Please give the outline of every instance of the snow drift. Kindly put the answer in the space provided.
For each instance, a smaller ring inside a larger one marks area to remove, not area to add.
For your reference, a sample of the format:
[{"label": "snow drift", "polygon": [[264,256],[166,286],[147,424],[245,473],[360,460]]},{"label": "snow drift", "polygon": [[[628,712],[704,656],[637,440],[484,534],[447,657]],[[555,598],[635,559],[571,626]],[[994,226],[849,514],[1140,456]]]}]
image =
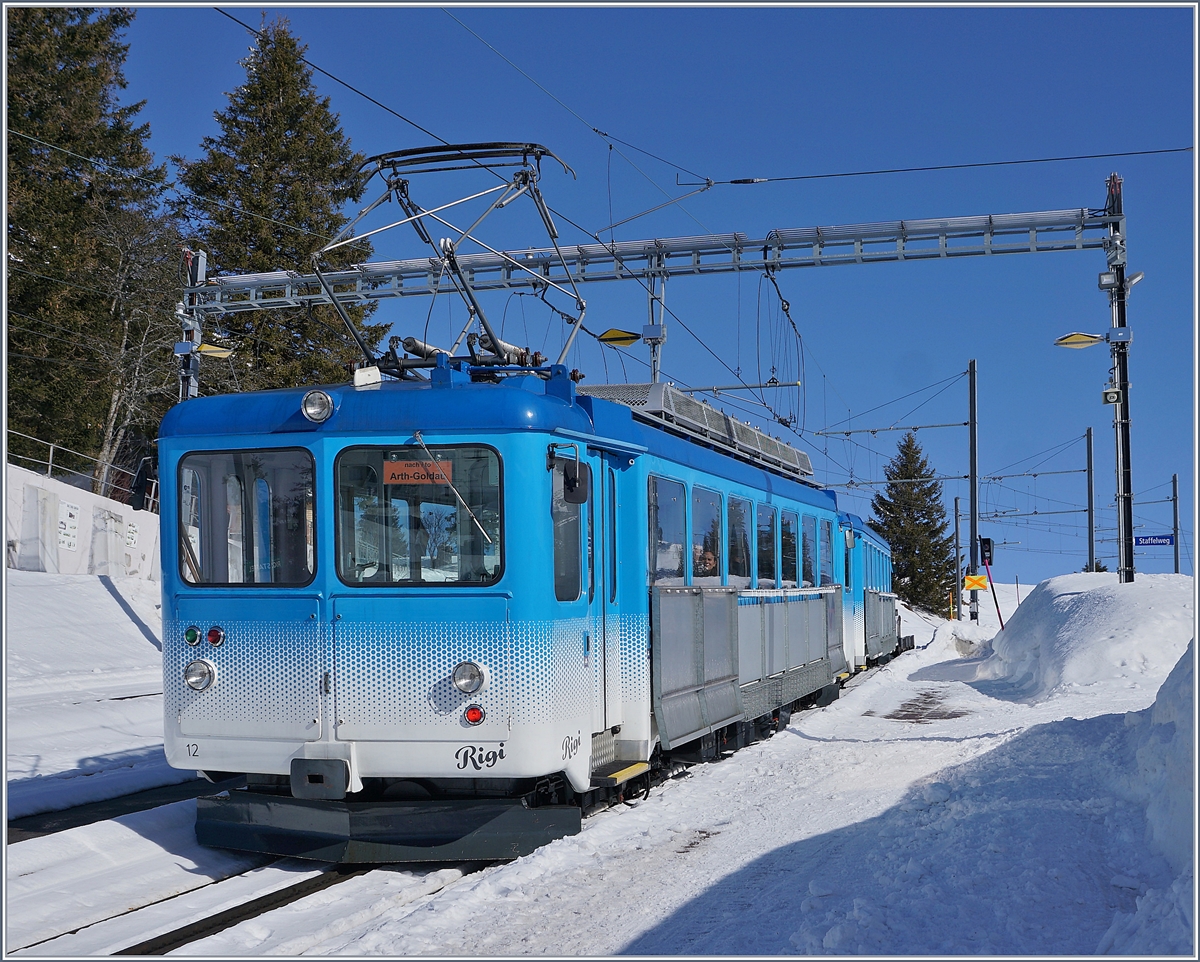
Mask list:
[{"label": "snow drift", "polygon": [[1137,682],[1166,675],[1181,655],[1181,640],[1192,637],[1192,578],[1179,575],[1139,575],[1134,583],[1120,585],[1111,573],[1084,573],[1056,577],[1040,583],[1022,603],[1003,630],[991,641],[991,656],[977,666],[975,678],[988,695],[1033,703],[1043,701],[1057,690]]},{"label": "snow drift", "polygon": [[1195,639],[1164,682],[1152,707],[1124,715],[1128,733],[1124,788],[1130,798],[1146,806],[1147,842],[1180,874],[1166,890],[1148,889],[1137,901],[1136,913],[1118,913],[1096,951],[1121,955],[1182,954],[1192,951],[1194,871],[1193,815],[1194,811],[1194,671]]}]

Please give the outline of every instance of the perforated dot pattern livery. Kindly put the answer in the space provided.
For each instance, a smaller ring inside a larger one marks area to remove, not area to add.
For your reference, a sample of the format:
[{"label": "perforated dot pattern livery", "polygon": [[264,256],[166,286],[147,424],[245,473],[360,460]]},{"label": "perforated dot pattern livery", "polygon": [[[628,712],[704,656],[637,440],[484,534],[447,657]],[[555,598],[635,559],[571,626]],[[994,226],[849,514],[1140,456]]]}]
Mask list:
[{"label": "perforated dot pattern livery", "polygon": [[[177,622],[164,622],[163,666],[166,719],[178,718],[185,732],[275,737],[314,737],[313,720],[319,713],[321,659],[321,628],[315,620],[306,622],[222,621],[227,640],[217,648],[202,641],[197,647],[188,646],[182,639],[187,625]],[[183,682],[185,665],[196,659],[205,659],[216,667],[216,681],[208,690],[196,692]]]},{"label": "perforated dot pattern livery", "polygon": [[[574,717],[591,696],[584,672],[583,634],[585,621],[579,619],[557,621],[404,623],[339,622],[336,630],[335,681],[338,721],[357,737],[405,729],[405,737],[459,737],[462,732],[462,713],[469,704],[479,704],[493,723],[534,724]],[[459,692],[452,684],[453,667],[467,659],[485,667],[489,680],[483,691],[470,695]]]},{"label": "perforated dot pattern livery", "polygon": [[620,666],[622,697],[625,704],[645,705],[648,711],[650,697],[648,615],[643,613],[620,616],[619,623]]},{"label": "perforated dot pattern livery", "polygon": [[[479,704],[488,715],[484,727],[567,723],[589,713],[593,695],[592,667],[587,664],[583,639],[591,618],[503,622],[359,622],[344,620],[324,630],[318,622],[225,621],[226,644],[189,646],[182,640],[186,625],[175,620],[164,624],[164,700],[168,721],[178,719],[185,733],[311,739],[319,736],[323,671],[330,671],[338,726],[344,728],[343,737],[460,738],[464,732],[463,713],[468,704]],[[609,633],[619,639],[622,702],[649,705],[648,619],[645,614],[609,616]],[[490,680],[483,690],[471,696],[458,691],[450,681],[454,667],[466,659],[485,666]],[[197,693],[183,683],[184,666],[200,657],[215,664],[218,679],[211,689]]]}]

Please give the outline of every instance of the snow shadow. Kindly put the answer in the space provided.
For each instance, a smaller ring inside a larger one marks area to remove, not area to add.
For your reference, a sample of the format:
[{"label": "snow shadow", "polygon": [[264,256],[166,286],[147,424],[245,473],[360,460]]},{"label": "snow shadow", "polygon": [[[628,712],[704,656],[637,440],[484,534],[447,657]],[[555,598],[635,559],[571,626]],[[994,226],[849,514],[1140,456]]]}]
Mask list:
[{"label": "snow shadow", "polygon": [[976,680],[979,667],[991,656],[991,651],[970,657],[959,657],[920,668],[907,676],[908,681],[957,681],[970,683]]},{"label": "snow shadow", "polygon": [[960,681],[986,696],[1001,701],[1028,703],[1035,700],[1037,679],[1027,672],[1015,678],[986,679],[978,677],[981,667],[996,656],[990,651],[969,657],[952,659],[919,669],[908,676],[908,681]]},{"label": "snow shadow", "polygon": [[162,744],[136,750],[84,757],[71,770],[7,781],[8,818],[12,819],[70,808],[194,778],[193,772],[171,768],[167,763]]},{"label": "snow shadow", "polygon": [[[620,950],[631,955],[779,955],[783,954],[1046,955],[1094,953],[1118,912],[1135,912],[1135,898],[1149,888],[1169,888],[1174,876],[1165,860],[1146,851],[1146,816],[1140,804],[1118,796],[1118,764],[1130,767],[1123,714],[1081,720],[1069,719],[1032,728],[987,754],[915,784],[900,803],[877,817],[776,849],[728,875]],[[689,853],[680,851],[674,875],[687,875]],[[706,836],[695,847],[716,844]],[[721,831],[736,834],[736,822]]]},{"label": "snow shadow", "polygon": [[162,645],[159,639],[145,622],[139,616],[128,602],[120,593],[114,584],[111,577],[104,575],[99,575],[99,581],[143,635],[158,651],[162,652]]}]

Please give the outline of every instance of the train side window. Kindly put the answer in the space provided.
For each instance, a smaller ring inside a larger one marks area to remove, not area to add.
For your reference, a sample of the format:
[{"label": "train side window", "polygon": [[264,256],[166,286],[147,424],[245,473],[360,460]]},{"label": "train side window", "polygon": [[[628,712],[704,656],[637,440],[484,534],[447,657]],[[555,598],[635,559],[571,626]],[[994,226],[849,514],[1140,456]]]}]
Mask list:
[{"label": "train side window", "polygon": [[684,557],[684,547],[686,543],[685,518],[686,496],[684,484],[650,476],[648,483],[649,529],[649,579],[651,584],[658,584],[666,586],[685,584]]},{"label": "train side window", "polygon": [[609,603],[615,603],[617,599],[617,573],[618,569],[617,554],[617,517],[616,478],[614,469],[608,468],[609,496],[607,501],[608,519],[608,540],[606,556],[608,560],[609,576]]},{"label": "train side window", "polygon": [[727,529],[728,533],[729,572],[728,585],[739,588],[749,588],[751,578],[750,520],[751,506],[750,502],[736,497],[729,497],[728,502]]},{"label": "train side window", "polygon": [[589,604],[594,600],[595,590],[595,517],[594,506],[596,498],[590,496],[588,500],[587,523],[587,548],[588,588],[588,598]]},{"label": "train side window", "polygon": [[722,556],[721,545],[721,495],[717,492],[694,486],[692,496],[692,585],[721,585]]},{"label": "train side window", "polygon": [[795,512],[783,511],[781,518],[781,588],[796,588],[799,583],[797,579],[798,571],[797,546],[798,522],[798,516]]},{"label": "train side window", "polygon": [[802,520],[803,531],[802,538],[803,587],[813,587],[817,585],[816,570],[816,520],[811,516],[805,515]]},{"label": "train side window", "polygon": [[846,530],[845,535],[844,562],[844,583],[847,590],[853,590],[853,566],[852,553],[853,555],[852,539],[854,536],[851,530]]},{"label": "train side window", "polygon": [[775,508],[764,504],[757,504],[757,587],[761,589],[771,589],[776,587]]},{"label": "train side window", "polygon": [[551,514],[553,529],[553,556],[555,596],[558,601],[569,602],[578,600],[581,590],[581,532],[582,516],[581,505],[566,502],[565,494],[564,461],[556,459],[552,476]]},{"label": "train side window", "polygon": [[823,518],[820,523],[820,535],[819,558],[821,578],[820,582],[821,586],[834,584],[833,571],[832,530],[832,522]]}]

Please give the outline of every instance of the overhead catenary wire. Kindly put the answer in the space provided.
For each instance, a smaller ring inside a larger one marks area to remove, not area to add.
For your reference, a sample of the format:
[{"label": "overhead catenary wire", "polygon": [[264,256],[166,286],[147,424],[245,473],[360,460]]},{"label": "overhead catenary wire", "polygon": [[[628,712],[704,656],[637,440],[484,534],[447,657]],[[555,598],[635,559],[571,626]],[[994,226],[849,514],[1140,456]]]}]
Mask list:
[{"label": "overhead catenary wire", "polygon": [[[1189,152],[1194,149],[1190,146],[1183,147],[1073,155],[1010,160],[879,169],[830,173],[744,178],[710,181],[714,185],[744,185],[867,176],[916,172],[928,172],[1037,164],[1124,157],[1156,155]],[[679,182],[677,186],[699,186]]]}]

